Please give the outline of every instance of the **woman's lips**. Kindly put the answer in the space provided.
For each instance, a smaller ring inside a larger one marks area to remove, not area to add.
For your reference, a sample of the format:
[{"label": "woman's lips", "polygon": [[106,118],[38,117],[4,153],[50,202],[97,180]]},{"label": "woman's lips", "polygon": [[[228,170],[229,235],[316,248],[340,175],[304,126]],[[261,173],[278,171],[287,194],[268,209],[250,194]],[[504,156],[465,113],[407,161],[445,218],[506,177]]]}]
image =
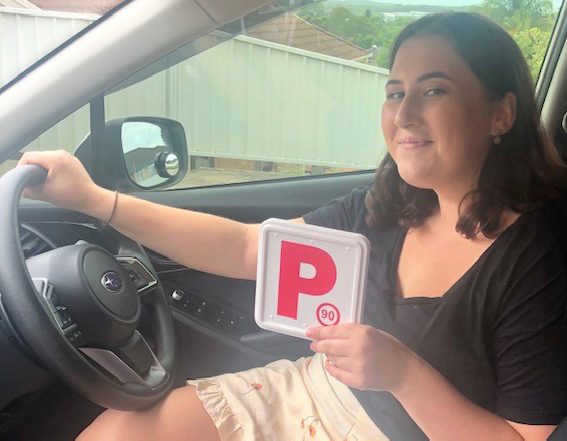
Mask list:
[{"label": "woman's lips", "polygon": [[432,142],[431,141],[423,139],[409,138],[405,138],[398,141],[398,146],[405,149],[416,149],[427,145]]}]

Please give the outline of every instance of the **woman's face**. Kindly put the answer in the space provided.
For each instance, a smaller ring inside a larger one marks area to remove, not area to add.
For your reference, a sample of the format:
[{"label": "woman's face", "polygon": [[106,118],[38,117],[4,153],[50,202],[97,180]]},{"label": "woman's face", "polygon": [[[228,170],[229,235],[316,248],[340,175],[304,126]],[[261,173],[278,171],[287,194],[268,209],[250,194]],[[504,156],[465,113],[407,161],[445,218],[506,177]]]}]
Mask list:
[{"label": "woman's face", "polygon": [[492,118],[494,104],[488,98],[483,86],[466,64],[447,41],[439,37],[416,37],[403,42],[397,53],[386,88],[386,99],[382,112],[382,127],[389,152],[397,165],[400,176],[412,186],[432,189],[438,192],[458,192],[457,197],[475,187],[480,169],[492,144],[491,139]]}]

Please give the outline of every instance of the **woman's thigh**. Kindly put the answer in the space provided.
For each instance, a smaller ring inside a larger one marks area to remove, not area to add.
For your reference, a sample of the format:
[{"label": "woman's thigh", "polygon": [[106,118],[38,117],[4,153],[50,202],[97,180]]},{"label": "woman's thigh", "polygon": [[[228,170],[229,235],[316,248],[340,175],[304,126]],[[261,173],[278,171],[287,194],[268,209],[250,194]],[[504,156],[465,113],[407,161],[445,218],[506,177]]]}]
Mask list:
[{"label": "woman's thigh", "polygon": [[100,440],[109,441],[153,441],[157,440],[164,441],[221,441],[216,428],[199,399],[193,386],[185,386],[173,391],[159,403],[146,410],[135,412],[108,410],[104,412],[88,427],[78,436],[77,441],[96,441]]}]

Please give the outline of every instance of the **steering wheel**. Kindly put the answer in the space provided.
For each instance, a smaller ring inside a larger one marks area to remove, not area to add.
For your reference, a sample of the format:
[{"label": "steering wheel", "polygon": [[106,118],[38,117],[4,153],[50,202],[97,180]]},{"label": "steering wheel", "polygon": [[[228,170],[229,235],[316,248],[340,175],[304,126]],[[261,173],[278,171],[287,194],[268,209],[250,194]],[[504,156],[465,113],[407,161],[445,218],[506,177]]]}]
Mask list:
[{"label": "steering wheel", "polygon": [[[25,260],[20,244],[18,212],[19,201],[24,187],[42,183],[47,175],[46,169],[35,165],[26,165],[12,170],[0,178],[0,189],[4,202],[0,218],[0,300],[9,320],[30,352],[47,368],[88,399],[104,407],[125,410],[133,410],[145,408],[162,398],[173,385],[175,360],[175,336],[170,310],[162,288],[153,269],[142,248],[137,244],[128,247],[129,255],[114,256],[102,247],[84,242],[55,249]],[[142,311],[153,327],[151,346],[139,330]]]}]

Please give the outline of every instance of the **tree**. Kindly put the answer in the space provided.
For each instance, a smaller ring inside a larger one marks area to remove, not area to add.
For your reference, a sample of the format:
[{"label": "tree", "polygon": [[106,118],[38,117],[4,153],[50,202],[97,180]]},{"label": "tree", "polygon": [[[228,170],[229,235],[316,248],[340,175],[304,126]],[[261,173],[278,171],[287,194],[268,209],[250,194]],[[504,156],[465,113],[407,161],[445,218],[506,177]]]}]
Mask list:
[{"label": "tree", "polygon": [[[334,3],[326,9],[320,2],[299,13],[305,20],[331,33],[364,49],[369,50],[375,46],[376,55],[375,60],[377,66],[387,68],[390,49],[397,35],[406,25],[415,20],[415,17],[399,17],[386,21],[380,12],[354,5],[346,8],[342,2],[339,7]],[[479,6],[472,6],[467,9],[487,15],[506,29],[518,44],[527,60],[533,79],[537,78],[547,47],[554,24],[555,17],[551,0],[484,0]],[[391,9],[399,12],[401,5],[376,3],[385,10],[386,6]]]},{"label": "tree", "polygon": [[389,69],[389,57],[391,48],[396,38],[403,28],[416,19],[409,17],[398,17],[385,23],[386,25],[381,28],[375,37],[375,44],[378,48],[378,52],[376,58],[376,66]]},{"label": "tree", "polygon": [[539,28],[543,30],[549,28],[553,25],[553,3],[549,0],[484,0],[478,9],[483,13],[487,15],[511,32],[519,32],[531,28]]},{"label": "tree", "polygon": [[551,0],[483,0],[482,4],[474,9],[490,17],[505,28],[515,40],[525,56],[533,78],[537,79],[550,38],[555,18],[553,11],[553,6]]},{"label": "tree", "polygon": [[546,52],[549,39],[549,34],[547,34],[539,28],[534,27],[517,32],[514,39],[522,50],[528,64],[533,79],[536,80],[539,74],[544,58]]},{"label": "tree", "polygon": [[301,18],[310,23],[317,25],[323,20],[326,14],[325,9],[323,5],[319,3],[314,3],[316,4],[311,5],[300,10],[298,14]]},{"label": "tree", "polygon": [[321,8],[320,4],[318,9],[309,8],[300,15],[305,20],[329,32],[366,50],[371,50],[374,45],[377,49],[376,64],[381,67],[388,68],[388,59],[389,49],[393,41],[402,28],[413,19],[405,17],[386,21],[380,13],[373,13],[368,9],[356,14],[346,7],[338,6],[327,11]]}]

